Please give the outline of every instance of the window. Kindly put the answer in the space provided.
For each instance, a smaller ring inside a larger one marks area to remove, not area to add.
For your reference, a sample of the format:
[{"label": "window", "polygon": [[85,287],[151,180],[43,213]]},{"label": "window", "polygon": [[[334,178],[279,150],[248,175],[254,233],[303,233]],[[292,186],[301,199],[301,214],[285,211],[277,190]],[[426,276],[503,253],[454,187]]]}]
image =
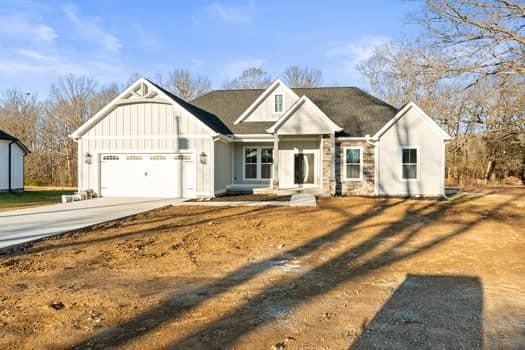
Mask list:
[{"label": "window", "polygon": [[106,155],[101,159],[106,160],[119,160],[119,157],[114,155]]},{"label": "window", "polygon": [[262,180],[271,179],[272,177],[273,152],[273,148],[261,147],[245,147],[244,150],[244,179],[250,180]]},{"label": "window", "polygon": [[256,179],[257,177],[257,159],[258,149],[256,148],[245,148],[244,152],[245,170],[245,178],[248,179]]},{"label": "window", "polygon": [[281,94],[277,94],[275,95],[274,96],[274,111],[275,113],[279,113],[283,112],[284,106],[283,95]]},{"label": "window", "polygon": [[264,179],[271,179],[272,177],[272,173],[273,153],[273,149],[271,148],[262,148],[261,151],[261,178]]},{"label": "window", "polygon": [[137,155],[129,155],[131,156],[127,156],[126,159],[127,160],[142,160],[142,157]]},{"label": "window", "polygon": [[162,155],[154,155],[150,157],[150,160],[166,160],[166,157]]},{"label": "window", "polygon": [[361,180],[362,176],[361,177],[362,169],[362,148],[345,148],[345,169],[346,179],[351,180]]},{"label": "window", "polygon": [[417,179],[417,148],[402,148],[402,179]]}]

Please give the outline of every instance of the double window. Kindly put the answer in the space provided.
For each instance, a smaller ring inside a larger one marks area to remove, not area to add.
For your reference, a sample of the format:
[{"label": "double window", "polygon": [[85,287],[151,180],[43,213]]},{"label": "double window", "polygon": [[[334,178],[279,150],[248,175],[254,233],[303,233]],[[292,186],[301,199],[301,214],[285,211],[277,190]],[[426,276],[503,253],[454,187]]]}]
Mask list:
[{"label": "double window", "polygon": [[345,179],[350,180],[362,180],[362,147],[350,147],[345,149]]},{"label": "double window", "polygon": [[244,178],[252,180],[264,180],[272,178],[273,150],[273,148],[261,147],[245,147],[244,150]]},{"label": "double window", "polygon": [[282,113],[284,109],[284,102],[283,95],[281,94],[277,94],[275,95],[274,96],[274,112],[277,113]]},{"label": "double window", "polygon": [[417,148],[411,147],[403,147],[402,150],[402,178],[407,180],[414,179],[418,179],[418,152]]}]

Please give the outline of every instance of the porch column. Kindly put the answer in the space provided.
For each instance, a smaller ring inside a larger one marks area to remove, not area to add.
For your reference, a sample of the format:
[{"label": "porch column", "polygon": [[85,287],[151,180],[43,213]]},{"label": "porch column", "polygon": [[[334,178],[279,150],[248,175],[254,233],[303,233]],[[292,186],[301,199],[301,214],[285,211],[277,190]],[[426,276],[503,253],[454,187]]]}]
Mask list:
[{"label": "porch column", "polygon": [[330,136],[330,190],[329,188],[331,196],[336,194],[336,150],[335,133],[331,133]]},{"label": "porch column", "polygon": [[278,150],[279,138],[277,134],[274,134],[273,155],[273,159],[272,180],[272,189],[277,190],[279,187],[278,169],[279,163],[279,157]]}]

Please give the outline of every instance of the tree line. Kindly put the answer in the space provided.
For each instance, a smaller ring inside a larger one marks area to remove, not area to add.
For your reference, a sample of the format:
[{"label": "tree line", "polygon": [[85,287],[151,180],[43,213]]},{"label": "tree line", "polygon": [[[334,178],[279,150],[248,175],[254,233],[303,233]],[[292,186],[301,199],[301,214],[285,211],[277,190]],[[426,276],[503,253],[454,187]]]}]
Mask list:
[{"label": "tree line", "polygon": [[[525,179],[525,7],[521,0],[426,0],[422,11],[408,18],[422,29],[420,36],[410,41],[394,41],[377,48],[372,56],[357,67],[368,82],[372,93],[398,108],[410,101],[414,101],[443,127],[454,138],[447,146],[447,161],[446,174],[448,183],[465,185],[482,182],[503,182],[522,183]],[[117,95],[124,86],[113,84],[102,86],[89,77],[66,75],[52,85],[48,97],[42,102],[35,95],[16,90],[6,90],[0,97],[0,128],[22,140],[33,152],[26,158],[26,181],[30,184],[76,185],[76,144],[67,136]],[[195,75],[184,69],[176,69],[165,75],[157,75],[151,79],[185,100],[189,101],[211,90],[212,82],[206,77]],[[228,89],[258,89],[267,87],[275,77],[260,67],[251,67],[222,85]],[[308,67],[291,66],[281,74],[281,78],[291,87],[314,87],[322,84],[322,72]],[[136,80],[137,74],[126,83]]]}]

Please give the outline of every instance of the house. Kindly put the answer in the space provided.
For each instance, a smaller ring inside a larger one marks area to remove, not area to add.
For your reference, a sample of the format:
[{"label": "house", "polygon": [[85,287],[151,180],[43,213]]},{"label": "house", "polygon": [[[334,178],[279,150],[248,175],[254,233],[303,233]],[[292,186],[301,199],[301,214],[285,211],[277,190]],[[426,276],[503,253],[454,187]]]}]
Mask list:
[{"label": "house", "polygon": [[24,157],[30,153],[29,149],[18,139],[1,130],[0,131],[0,191],[22,191],[24,188]]},{"label": "house", "polygon": [[78,144],[78,190],[92,189],[100,196],[162,196],[175,197],[216,196],[231,190],[246,190],[311,189],[322,194],[420,196],[442,196],[444,192],[445,142],[451,138],[413,102],[398,109],[357,88],[349,87],[303,88],[291,89],[280,80],[273,82],[267,89],[231,90],[212,91],[188,103],[145,78],[140,78],[70,135]]}]

